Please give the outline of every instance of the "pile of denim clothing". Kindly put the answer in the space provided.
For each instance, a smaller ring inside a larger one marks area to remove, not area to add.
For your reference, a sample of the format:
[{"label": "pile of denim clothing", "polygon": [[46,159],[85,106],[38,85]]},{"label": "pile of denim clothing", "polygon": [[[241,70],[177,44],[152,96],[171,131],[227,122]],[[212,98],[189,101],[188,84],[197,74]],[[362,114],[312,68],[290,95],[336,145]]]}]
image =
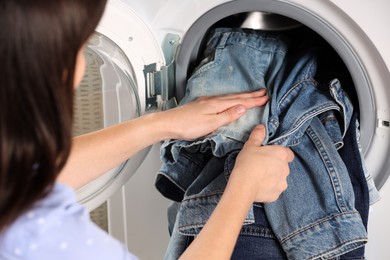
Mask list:
[{"label": "pile of denim clothing", "polygon": [[[378,200],[379,196],[372,179],[365,168],[359,141],[358,108],[352,104],[353,92],[342,89],[342,79],[332,78],[337,72],[337,67],[331,57],[324,55],[320,46],[304,39],[297,40],[295,33],[274,33],[238,28],[215,28],[208,34],[201,62],[188,80],[185,97],[180,104],[185,104],[199,97],[251,91],[266,88],[270,99],[265,106],[251,109],[237,121],[223,127],[205,137],[193,141],[177,140],[166,140],[160,149],[163,165],[157,174],[156,187],[166,197],[175,202],[169,210],[171,237],[165,259],[177,259],[200,231],[212,213],[221,197],[235,163],[235,159],[255,125],[262,123],[266,126],[267,134],[264,144],[276,144],[290,147],[296,156],[291,164],[287,190],[273,203],[254,203],[245,220],[231,259],[364,259],[364,246],[367,241],[367,223],[369,206]],[[351,80],[344,80],[347,85],[352,85]],[[353,90],[353,85],[346,88]]]}]

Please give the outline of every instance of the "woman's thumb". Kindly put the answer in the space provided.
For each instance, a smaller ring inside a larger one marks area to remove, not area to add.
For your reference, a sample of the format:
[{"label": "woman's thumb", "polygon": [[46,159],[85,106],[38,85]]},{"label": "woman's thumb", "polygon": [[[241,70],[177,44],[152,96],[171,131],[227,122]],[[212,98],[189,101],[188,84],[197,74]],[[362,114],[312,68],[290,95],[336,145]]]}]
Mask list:
[{"label": "woman's thumb", "polygon": [[263,142],[266,134],[266,130],[264,126],[264,125],[259,124],[261,125],[258,125],[253,129],[251,134],[247,142],[250,142],[256,145],[261,145]]}]

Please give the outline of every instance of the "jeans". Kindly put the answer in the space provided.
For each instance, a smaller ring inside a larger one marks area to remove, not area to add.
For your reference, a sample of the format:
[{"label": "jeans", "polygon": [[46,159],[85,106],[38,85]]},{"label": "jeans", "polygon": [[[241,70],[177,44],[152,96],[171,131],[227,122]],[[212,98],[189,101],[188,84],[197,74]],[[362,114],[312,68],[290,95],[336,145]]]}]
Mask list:
[{"label": "jeans", "polygon": [[[254,116],[249,114],[242,126],[238,124],[215,132],[203,139],[190,142],[172,140],[164,143],[161,154],[164,162],[156,181],[156,187],[167,197],[181,202],[170,243],[166,255],[166,259],[176,259],[185,248],[185,236],[196,236],[207,220],[220,199],[234,164],[231,159],[235,151],[241,149],[254,125],[262,122],[266,124],[267,134],[266,143],[290,146],[296,156],[290,167],[291,172],[288,178],[289,187],[276,202],[264,204],[264,210],[274,234],[289,259],[334,258],[364,245],[367,240],[366,231],[359,214],[354,207],[355,203],[353,190],[347,169],[337,152],[343,145],[343,138],[348,128],[353,108],[347,96],[343,91],[339,82],[335,79],[326,85],[319,85],[314,79],[316,68],[315,52],[310,51],[294,60],[278,51],[276,56],[282,59],[275,70],[271,67],[263,73],[267,89],[271,98],[264,110]],[[195,93],[212,95],[229,93],[233,87],[233,92],[246,91],[247,82],[252,76],[236,77],[231,81],[230,72],[251,75],[254,67],[263,68],[262,64],[252,64],[252,60],[259,54],[259,60],[269,66],[275,64],[269,60],[276,55],[269,55],[271,48],[262,52],[252,46],[253,32],[245,34],[241,31],[223,29],[222,33],[217,31],[210,39],[218,42],[215,52],[206,50],[206,61],[215,60],[219,62],[204,63],[189,80],[185,102],[192,100]],[[247,215],[244,225],[257,224],[253,207]],[[268,46],[260,41],[274,41],[275,37],[258,37],[256,33],[256,46]],[[214,53],[211,60],[209,53]],[[269,59],[262,59],[265,55]]]},{"label": "jeans", "polygon": [[[358,113],[354,112],[352,117],[350,126],[344,139],[345,146],[339,150],[339,153],[346,165],[353,185],[355,200],[355,207],[359,212],[361,216],[363,224],[367,228],[369,213],[369,204],[376,202],[379,198],[379,194],[365,166],[360,149],[359,138],[360,137],[359,132]],[[338,258],[341,260],[364,259],[365,251],[365,247],[360,247]]]},{"label": "jeans", "polygon": [[[355,138],[350,141],[355,143],[354,144],[353,148],[356,152],[352,153],[351,153],[356,160],[359,161],[359,164],[355,164],[355,167],[359,167],[358,165],[362,168],[358,168],[359,171],[362,171],[365,177],[367,184],[369,200],[369,204],[372,205],[379,201],[381,198],[380,194],[375,185],[374,180],[370,174],[367,169],[364,161],[364,157],[362,153],[362,148],[360,144],[360,139],[359,122],[357,119],[355,122],[355,127],[351,130],[351,134],[355,134]],[[356,148],[359,152],[357,155]]]},{"label": "jeans", "polygon": [[246,260],[250,259],[257,260],[282,260],[287,258],[279,242],[276,238],[271,228],[267,218],[265,214],[263,206],[256,203],[253,207],[253,211],[255,219],[255,223],[243,226],[234,249],[231,259],[234,260]]},{"label": "jeans", "polygon": [[[234,250],[230,259],[235,260],[285,260],[287,258],[279,242],[274,235],[266,216],[263,207],[259,204],[255,204],[253,208],[255,221],[254,224],[244,225],[237,240]],[[186,236],[178,234],[177,230],[173,231],[174,225],[170,222],[170,234],[172,237],[170,245],[171,253],[165,256],[166,259],[177,259],[179,255],[174,256],[172,252],[183,252],[191,244],[194,239],[194,236]],[[176,207],[181,205],[175,201],[169,208],[168,219],[175,220],[178,208]]]}]

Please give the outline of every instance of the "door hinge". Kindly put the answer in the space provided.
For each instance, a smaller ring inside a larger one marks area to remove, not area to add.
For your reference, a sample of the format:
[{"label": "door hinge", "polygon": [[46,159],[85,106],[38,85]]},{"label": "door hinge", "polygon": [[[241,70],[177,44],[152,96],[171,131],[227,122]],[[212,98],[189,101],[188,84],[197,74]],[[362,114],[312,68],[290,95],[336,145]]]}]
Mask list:
[{"label": "door hinge", "polygon": [[146,85],[146,106],[145,110],[151,110],[159,108],[165,109],[170,108],[176,106],[176,101],[174,97],[175,56],[179,45],[180,36],[173,34],[168,34],[165,39],[163,43],[162,49],[165,57],[166,65],[163,65],[155,63],[144,66],[144,74]]}]

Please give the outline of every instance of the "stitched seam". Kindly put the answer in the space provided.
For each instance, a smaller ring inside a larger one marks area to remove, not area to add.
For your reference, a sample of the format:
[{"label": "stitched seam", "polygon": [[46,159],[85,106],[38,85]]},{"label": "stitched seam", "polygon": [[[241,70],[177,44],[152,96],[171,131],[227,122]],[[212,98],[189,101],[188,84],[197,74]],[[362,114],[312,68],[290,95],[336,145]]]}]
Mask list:
[{"label": "stitched seam", "polygon": [[285,242],[293,237],[305,232],[318,226],[332,219],[339,217],[349,215],[351,215],[360,214],[356,211],[351,211],[353,212],[349,212],[337,214],[333,214],[333,215],[322,219],[318,221],[317,222],[302,228],[281,239],[280,242],[281,244]]}]

